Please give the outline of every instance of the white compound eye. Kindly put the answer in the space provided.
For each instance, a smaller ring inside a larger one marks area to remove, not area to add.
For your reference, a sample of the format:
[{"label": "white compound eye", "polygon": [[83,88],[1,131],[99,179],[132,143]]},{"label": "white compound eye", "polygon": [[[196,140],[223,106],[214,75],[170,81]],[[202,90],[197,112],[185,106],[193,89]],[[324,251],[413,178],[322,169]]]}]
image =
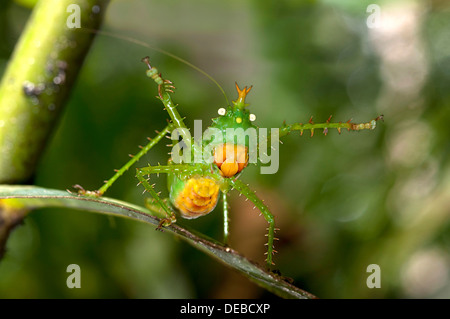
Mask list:
[{"label": "white compound eye", "polygon": [[250,114],[249,118],[251,122],[255,121],[256,119],[256,115],[252,114]]},{"label": "white compound eye", "polygon": [[225,108],[221,108],[218,110],[218,114],[222,116],[226,114],[226,109]]}]

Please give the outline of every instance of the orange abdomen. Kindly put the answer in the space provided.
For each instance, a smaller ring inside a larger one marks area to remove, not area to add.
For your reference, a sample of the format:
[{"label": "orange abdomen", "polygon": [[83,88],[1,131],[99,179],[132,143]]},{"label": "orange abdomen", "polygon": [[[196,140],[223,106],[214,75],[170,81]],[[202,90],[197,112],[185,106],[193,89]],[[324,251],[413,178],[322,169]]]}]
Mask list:
[{"label": "orange abdomen", "polygon": [[196,177],[188,180],[183,189],[178,195],[174,202],[175,207],[178,209],[183,217],[188,219],[195,218],[205,215],[212,211],[215,207],[218,201],[219,190],[219,186],[213,179],[202,177]]}]

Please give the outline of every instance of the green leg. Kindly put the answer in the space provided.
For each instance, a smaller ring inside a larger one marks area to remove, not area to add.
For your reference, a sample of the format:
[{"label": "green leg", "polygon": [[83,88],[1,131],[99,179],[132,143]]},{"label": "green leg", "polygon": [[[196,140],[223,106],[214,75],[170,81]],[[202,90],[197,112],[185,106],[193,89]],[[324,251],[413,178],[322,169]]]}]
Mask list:
[{"label": "green leg", "polygon": [[258,198],[254,192],[244,183],[237,179],[228,179],[231,186],[249,199],[260,211],[268,223],[269,224],[267,238],[268,236],[267,249],[266,255],[267,255],[266,261],[269,269],[273,264],[273,253],[276,252],[273,247],[275,238],[275,227],[274,218],[267,207],[262,200]]},{"label": "green leg", "polygon": [[174,211],[171,205],[160,197],[159,195],[150,184],[145,176],[150,176],[150,174],[170,173],[174,173],[187,176],[192,174],[197,173],[198,169],[196,169],[192,166],[185,164],[170,164],[172,165],[160,166],[162,165],[154,166],[149,166],[142,168],[138,168],[136,175],[138,179],[140,184],[144,185],[145,191],[143,192],[148,192],[154,199],[153,203],[156,203],[162,210],[165,213],[166,217],[162,219],[157,229],[160,229],[165,226],[169,226],[171,224],[176,222],[176,216]]},{"label": "green leg", "polygon": [[383,120],[383,115],[381,115],[367,123],[351,123],[350,120],[344,123],[340,122],[336,123],[330,123],[331,115],[325,123],[313,123],[312,116],[307,124],[298,123],[287,125],[283,125],[280,129],[280,137],[287,135],[293,131],[300,131],[301,136],[304,130],[311,130],[311,136],[315,135],[314,134],[314,129],[322,129],[325,136],[328,132],[328,129],[332,128],[337,129],[340,134],[342,129],[345,129],[354,131],[365,130],[372,130],[376,128],[376,124],[378,120]]},{"label": "green leg", "polygon": [[[383,120],[383,115],[381,115],[367,123],[351,123],[350,120],[344,123],[340,122],[336,123],[331,123],[331,115],[326,122],[322,123],[314,123],[311,117],[308,123],[302,124],[304,123],[284,124],[279,129],[279,138],[283,137],[289,134],[294,131],[299,131],[301,136],[305,130],[309,130],[311,133],[311,137],[313,136],[316,129],[322,129],[324,136],[328,134],[329,129],[337,129],[340,135],[342,129],[346,129],[349,131],[372,130],[376,128],[377,121]],[[271,135],[268,131],[267,137],[263,138],[260,136],[258,147],[258,154],[261,150],[264,155],[268,155],[266,150],[268,147],[272,147]]]},{"label": "green leg", "polygon": [[[158,214],[157,218],[158,217],[163,218],[167,217],[167,214],[162,207],[161,207],[156,199],[152,197],[147,197],[149,198],[145,198],[145,207],[149,209],[153,212],[157,212]],[[170,203],[170,199],[168,198],[161,199],[169,208],[173,210],[173,208]]]},{"label": "green leg", "polygon": [[225,245],[228,245],[229,231],[229,207],[227,199],[227,192],[222,191],[223,213],[224,222],[223,227],[224,225],[223,234],[223,241]]},{"label": "green leg", "polygon": [[143,173],[141,169],[137,169],[137,177],[139,181],[139,184],[142,184],[146,190],[143,192],[148,192],[152,196],[154,200],[161,208],[166,215],[166,217],[161,219],[160,223],[156,229],[160,229],[164,226],[167,226],[171,224],[176,222],[176,218],[175,213],[171,207],[171,206],[167,205],[166,201],[160,198],[159,194],[154,190],[153,186],[149,184],[148,179],[146,179],[144,175],[147,175],[147,173]]},{"label": "green leg", "polygon": [[79,194],[83,195],[92,196],[98,197],[103,195],[116,180],[121,176],[134,164],[154,146],[170,131],[171,125],[167,125],[153,140],[152,138],[146,146],[142,147],[141,151],[132,157],[132,159],[127,162],[123,167],[116,171],[116,173],[108,180],[105,183],[101,188],[95,191],[88,191],[84,190],[81,186],[77,185],[73,186],[79,189]]},{"label": "green leg", "polygon": [[177,109],[177,105],[174,104],[171,98],[170,93],[172,93],[175,88],[172,82],[166,79],[162,78],[158,70],[150,65],[149,57],[146,57],[141,60],[148,66],[149,70],[147,70],[147,76],[153,79],[158,85],[158,91],[160,100],[164,103],[165,109],[168,113],[172,121],[173,125],[177,128],[186,128],[183,119],[180,115]]},{"label": "green leg", "polygon": [[158,85],[159,98],[164,105],[171,119],[171,123],[137,154],[120,169],[116,171],[116,174],[111,178],[99,189],[95,191],[87,191],[78,185],[73,186],[79,189],[78,194],[98,197],[103,195],[112,184],[127,170],[135,163],[155,145],[168,133],[172,131],[172,129],[179,128],[186,128],[183,119],[177,111],[177,107],[172,101],[170,93],[173,93],[174,87],[171,81],[162,78],[157,69],[151,66],[148,57],[147,57],[142,60],[150,68],[147,72],[147,76],[153,79]]}]

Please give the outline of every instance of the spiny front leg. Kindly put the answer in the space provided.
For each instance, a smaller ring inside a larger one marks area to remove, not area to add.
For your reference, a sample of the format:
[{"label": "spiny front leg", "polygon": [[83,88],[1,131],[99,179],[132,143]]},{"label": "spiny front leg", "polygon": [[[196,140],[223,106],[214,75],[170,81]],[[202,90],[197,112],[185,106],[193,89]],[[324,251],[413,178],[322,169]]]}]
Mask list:
[{"label": "spiny front leg", "polygon": [[290,124],[289,125],[284,123],[279,129],[272,129],[270,134],[264,134],[260,133],[258,144],[258,154],[265,156],[267,156],[267,150],[269,146],[273,151],[277,148],[277,143],[281,143],[280,138],[289,134],[294,131],[299,131],[301,136],[305,130],[310,130],[312,138],[316,129],[322,129],[324,134],[327,135],[330,129],[335,128],[340,134],[342,129],[346,129],[349,131],[372,130],[376,128],[376,125],[379,120],[383,120],[383,115],[381,115],[367,123],[351,123],[350,120],[344,123],[340,122],[336,123],[331,123],[331,115],[325,123],[314,123],[311,117],[307,124],[300,123]]},{"label": "spiny front leg", "polygon": [[170,93],[174,93],[175,87],[171,81],[162,78],[158,70],[150,65],[149,56],[146,57],[141,60],[148,66],[149,70],[147,70],[147,76],[153,79],[158,85],[158,92],[159,98],[162,102],[172,121],[174,126],[177,128],[186,128],[183,119],[179,113],[177,109],[177,105],[173,104]]},{"label": "spiny front leg", "polygon": [[323,133],[326,135],[328,133],[328,129],[333,128],[337,129],[340,134],[342,129],[346,129],[349,131],[372,130],[376,128],[377,121],[383,120],[383,115],[381,115],[367,123],[351,123],[351,120],[344,123],[340,122],[336,123],[331,123],[331,115],[326,122],[322,123],[314,123],[311,117],[308,123],[304,124],[300,123],[290,124],[289,125],[285,124],[280,128],[279,136],[282,137],[288,134],[293,131],[299,131],[302,136],[304,130],[311,130],[311,136],[315,135],[314,134],[314,129],[323,129]]},{"label": "spiny front leg", "polygon": [[123,166],[119,169],[113,170],[116,172],[109,180],[105,181],[105,184],[99,189],[95,191],[91,191],[85,190],[82,186],[78,185],[74,185],[74,188],[78,189],[78,194],[88,196],[94,197],[98,197],[102,196],[117,179],[121,176],[134,164],[154,146],[167,134],[171,131],[172,126],[168,125],[153,139],[148,138],[150,142],[146,145],[135,155],[130,155],[131,159]]},{"label": "spiny front leg", "polygon": [[274,217],[269,210],[262,200],[258,198],[254,191],[249,188],[246,184],[237,179],[228,179],[231,186],[249,199],[260,211],[268,223],[269,224],[267,237],[268,237],[267,247],[266,258],[267,267],[269,268],[274,265],[273,258],[274,251],[275,230],[275,226]]}]

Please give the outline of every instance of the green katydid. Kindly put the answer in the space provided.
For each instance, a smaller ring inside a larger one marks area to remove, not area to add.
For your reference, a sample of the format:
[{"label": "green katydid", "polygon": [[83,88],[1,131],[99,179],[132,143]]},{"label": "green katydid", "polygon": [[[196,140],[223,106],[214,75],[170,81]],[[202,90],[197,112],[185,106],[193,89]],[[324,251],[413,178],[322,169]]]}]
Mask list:
[{"label": "green katydid", "polygon": [[[172,97],[175,88],[172,82],[162,77],[158,70],[150,65],[149,57],[142,59],[148,68],[147,75],[158,85],[158,96],[170,118],[169,123],[146,145],[109,179],[102,187],[95,191],[87,191],[78,185],[73,186],[79,189],[79,194],[89,196],[102,196],[118,178],[167,135],[172,133],[172,139],[177,140],[181,137],[184,144],[181,156],[173,149],[167,165],[149,166],[135,170],[139,183],[152,197],[145,202],[151,209],[163,212],[167,216],[161,220],[158,230],[177,221],[177,213],[184,218],[196,218],[207,214],[214,210],[220,198],[222,202],[223,218],[223,241],[227,245],[229,233],[229,208],[226,195],[234,189],[251,201],[268,223],[266,262],[269,268],[273,265],[274,244],[276,231],[274,217],[265,204],[248,185],[239,180],[239,176],[249,162],[249,157],[259,162],[266,153],[265,149],[269,144],[273,151],[280,138],[298,130],[302,135],[304,130],[309,130],[312,136],[316,129],[322,129],[325,136],[330,128],[336,128],[340,134],[342,129],[353,131],[375,129],[377,121],[383,119],[382,115],[366,123],[355,124],[349,121],[332,123],[330,118],[324,123],[313,123],[312,118],[306,123],[284,124],[276,130],[276,135],[262,134],[253,123],[256,119],[255,115],[250,113],[245,99],[252,87],[240,89],[236,83],[238,98],[225,108],[218,109],[219,117],[213,119],[209,129],[216,130],[207,138],[199,141],[191,137]],[[168,174],[169,199],[162,199],[149,182],[151,174]],[[249,138],[248,133],[251,129],[256,132],[256,139]],[[234,133],[226,134],[231,128]]]}]

